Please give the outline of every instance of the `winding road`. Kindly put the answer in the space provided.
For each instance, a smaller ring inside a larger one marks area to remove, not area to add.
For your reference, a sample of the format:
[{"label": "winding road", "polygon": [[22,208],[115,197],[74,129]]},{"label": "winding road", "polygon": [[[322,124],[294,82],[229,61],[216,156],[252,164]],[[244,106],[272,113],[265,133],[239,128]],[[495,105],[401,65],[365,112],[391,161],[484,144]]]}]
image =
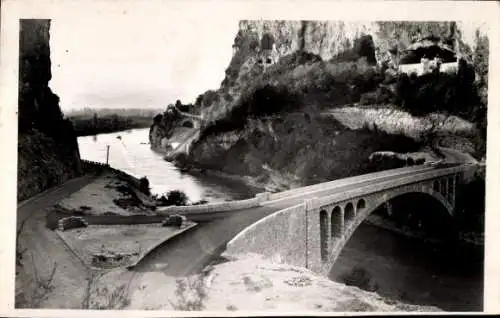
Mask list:
[{"label": "winding road", "polygon": [[[71,180],[61,185],[43,192],[17,205],[17,228],[21,230],[17,243],[24,252],[22,259],[23,266],[20,271],[25,273],[19,276],[16,282],[16,295],[19,291],[24,294],[22,298],[26,299],[26,303],[21,302],[21,306],[32,306],[38,302],[43,300],[35,294],[27,293],[33,290],[33,277],[43,280],[49,277],[54,268],[55,273],[52,283],[54,287],[50,299],[45,300],[42,307],[51,308],[80,308],[89,274],[81,262],[61,241],[55,232],[46,229],[46,215],[55,203],[77,191],[94,180],[95,176],[91,175],[85,175]],[[78,297],[68,297],[68,291]]]}]

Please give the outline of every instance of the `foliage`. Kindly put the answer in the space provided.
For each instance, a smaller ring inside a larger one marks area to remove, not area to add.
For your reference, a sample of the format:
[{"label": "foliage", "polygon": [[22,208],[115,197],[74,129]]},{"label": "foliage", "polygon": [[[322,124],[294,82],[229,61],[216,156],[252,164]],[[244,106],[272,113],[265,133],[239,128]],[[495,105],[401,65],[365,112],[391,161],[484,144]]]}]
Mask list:
[{"label": "foliage", "polygon": [[271,66],[265,73],[258,73],[253,77],[249,77],[238,98],[232,103],[231,107],[224,117],[206,126],[202,134],[201,140],[206,136],[220,132],[243,129],[247,118],[259,118],[298,110],[310,103],[334,106],[356,102],[360,100],[362,94],[375,90],[385,79],[376,69],[368,64],[365,58],[348,62],[323,62],[320,57],[311,53],[299,51],[283,57],[276,64]]},{"label": "foliage", "polygon": [[165,196],[165,194],[161,196],[155,195],[153,197],[160,202],[162,206],[173,206],[171,205],[179,206],[183,206],[187,205],[189,200],[188,197],[183,191],[179,190],[171,190],[173,191],[169,191]]},{"label": "foliage", "polygon": [[[59,184],[77,175],[76,170],[76,159],[72,147],[73,143],[65,144],[61,142],[57,142],[45,134],[37,130],[32,130],[18,136],[18,164],[17,174],[18,178],[17,187],[18,188],[17,195],[19,201],[26,199],[35,194]],[[68,134],[65,136],[60,136],[60,140],[64,140],[72,136]],[[77,142],[75,137],[74,143]]]},{"label": "foliage", "polygon": [[[143,128],[151,126],[151,113],[144,116],[140,115],[121,115],[119,111],[114,114],[103,115],[99,116],[96,111],[92,116],[88,115],[72,115],[68,118],[73,122],[77,136],[98,135],[96,134],[107,133],[126,130],[136,128]],[[154,121],[159,120],[161,115],[154,116]]]},{"label": "foliage", "polygon": [[169,301],[171,305],[175,310],[190,311],[199,311],[205,309],[204,302],[207,297],[206,287],[205,286],[202,277],[189,277],[185,279],[181,278],[176,280],[176,289],[175,293],[177,297],[177,302],[176,303]]},{"label": "foliage", "polygon": [[142,192],[147,195],[149,195],[151,194],[149,185],[150,185],[149,181],[146,176],[139,179],[139,183],[140,181],[139,190]]},{"label": "foliage", "polygon": [[220,147],[220,132],[207,136],[205,142],[194,148],[193,158],[210,168],[222,170],[229,173],[258,176],[262,173],[262,166],[267,165],[273,170],[293,174],[306,183],[310,184],[369,172],[376,168],[368,160],[369,155],[376,151],[392,150],[402,152],[416,151],[420,144],[408,138],[398,135],[390,135],[383,132],[363,130],[352,131],[347,129],[333,119],[317,117],[317,108],[306,108],[299,112],[290,113],[275,117],[255,120],[261,127],[269,127],[264,130],[246,127],[243,133],[246,137],[240,139],[228,149]]},{"label": "foliage", "polygon": [[421,76],[402,74],[397,78],[396,91],[396,104],[400,106],[405,110],[415,115],[423,115],[433,112],[442,111],[470,118],[480,104],[477,85],[475,82],[475,75],[474,68],[461,59],[457,74],[452,74],[435,72],[427,74]]}]

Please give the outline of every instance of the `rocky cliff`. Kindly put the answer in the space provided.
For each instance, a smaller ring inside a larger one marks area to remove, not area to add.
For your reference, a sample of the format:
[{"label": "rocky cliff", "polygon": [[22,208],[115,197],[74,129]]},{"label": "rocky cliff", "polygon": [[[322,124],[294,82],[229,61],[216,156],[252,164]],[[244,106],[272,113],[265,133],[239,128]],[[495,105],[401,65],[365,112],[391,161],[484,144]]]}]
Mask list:
[{"label": "rocky cliff", "polygon": [[59,105],[59,97],[52,92],[48,84],[51,78],[50,41],[50,20],[40,19],[22,19],[20,23],[19,90],[18,123],[18,200],[24,200],[46,189],[59,184],[77,175],[80,171],[78,146],[72,123],[64,118]]},{"label": "rocky cliff", "polygon": [[[240,21],[233,47],[233,55],[220,88],[216,91],[208,91],[198,97],[195,104],[204,119],[199,139],[193,141],[190,153],[180,159],[232,173],[260,176],[272,173],[286,179],[283,183],[294,183],[297,178],[307,182],[320,182],[322,178],[335,178],[367,172],[369,151],[416,152],[422,146],[415,137],[429,132],[416,126],[409,129],[413,134],[405,134],[405,130],[387,133],[374,132],[368,127],[363,127],[363,122],[385,127],[377,118],[366,118],[355,123],[356,129],[346,129],[343,118],[329,120],[317,118],[319,114],[332,109],[359,104],[365,109],[373,104],[411,113],[418,116],[444,111],[457,115],[478,118],[485,108],[479,101],[478,77],[486,79],[487,54],[482,55],[477,52],[487,31],[484,26],[455,22],[354,22],[332,21]],[[461,63],[456,74],[437,76],[432,74],[415,80],[397,70],[397,66],[408,47],[425,38],[434,39],[450,50]],[[399,120],[391,114],[386,120]],[[474,67],[483,63],[482,69]]]},{"label": "rocky cliff", "polygon": [[[233,46],[234,55],[226,71],[226,76],[216,97],[212,91],[198,98],[206,102],[203,110],[207,121],[213,120],[223,114],[239,96],[249,77],[264,70],[259,64],[258,56],[268,49],[273,58],[271,62],[275,63],[280,58],[299,51],[315,54],[325,61],[341,57],[355,49],[372,64],[376,63],[380,64],[388,60],[396,59],[410,45],[419,38],[434,37],[448,43],[458,56],[470,62],[474,59],[473,53],[478,44],[478,36],[485,36],[488,30],[484,24],[479,24],[460,22],[378,22],[360,21],[356,22],[332,21],[284,21],[249,20],[239,22],[239,28]],[[363,47],[366,42],[370,47]]]}]

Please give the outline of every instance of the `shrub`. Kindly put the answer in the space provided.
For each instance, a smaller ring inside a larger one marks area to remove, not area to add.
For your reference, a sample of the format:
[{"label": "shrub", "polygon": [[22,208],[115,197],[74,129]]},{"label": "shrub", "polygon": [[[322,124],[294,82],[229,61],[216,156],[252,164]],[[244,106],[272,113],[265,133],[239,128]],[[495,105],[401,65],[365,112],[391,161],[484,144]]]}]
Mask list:
[{"label": "shrub", "polygon": [[179,206],[183,206],[187,205],[188,201],[188,196],[183,192],[179,190],[171,190],[173,191],[169,191],[166,195],[162,195],[161,197],[156,196],[152,196],[157,200],[160,201],[161,205],[166,206],[173,206],[171,205]]},{"label": "shrub", "polygon": [[144,193],[144,194],[149,195],[151,194],[149,185],[150,185],[149,181],[146,176],[139,179],[139,190]]}]

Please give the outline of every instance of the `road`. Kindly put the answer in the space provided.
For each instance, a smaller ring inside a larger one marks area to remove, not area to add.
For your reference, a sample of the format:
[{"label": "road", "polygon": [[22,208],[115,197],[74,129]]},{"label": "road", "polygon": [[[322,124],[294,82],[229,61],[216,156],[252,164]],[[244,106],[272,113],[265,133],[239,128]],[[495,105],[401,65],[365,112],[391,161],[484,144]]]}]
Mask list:
[{"label": "road", "polygon": [[[299,204],[312,197],[311,193],[307,192],[300,193],[296,196],[274,201],[268,202],[261,206],[227,213],[227,216],[198,226],[192,230],[169,241],[148,255],[132,270],[139,273],[144,272],[161,271],[167,275],[176,276],[184,276],[194,274],[202,270],[210,261],[223,252],[227,243],[237,234],[245,228],[262,218],[276,211]],[[389,170],[376,179],[362,180],[353,184],[345,185],[315,192],[313,196],[320,197],[334,193],[342,192],[408,175],[408,173],[418,174],[435,168],[422,166],[409,167],[406,173],[397,176],[391,175]]]},{"label": "road", "polygon": [[[23,267],[16,283],[16,292],[21,291],[24,295],[25,301],[15,300],[25,306],[33,306],[37,303],[44,301],[39,295],[33,295],[34,286],[33,280],[37,277],[41,280],[47,279],[55,266],[55,272],[52,284],[54,288],[49,299],[44,302],[42,307],[49,308],[79,308],[87,285],[88,274],[86,269],[77,257],[62,243],[57,234],[45,227],[46,214],[54,204],[82,188],[93,180],[94,176],[83,176],[69,181],[18,204],[17,215],[18,230],[22,223],[23,227],[19,239],[19,244],[22,249],[26,249],[22,259]],[[78,297],[67,297],[68,293]]]}]

